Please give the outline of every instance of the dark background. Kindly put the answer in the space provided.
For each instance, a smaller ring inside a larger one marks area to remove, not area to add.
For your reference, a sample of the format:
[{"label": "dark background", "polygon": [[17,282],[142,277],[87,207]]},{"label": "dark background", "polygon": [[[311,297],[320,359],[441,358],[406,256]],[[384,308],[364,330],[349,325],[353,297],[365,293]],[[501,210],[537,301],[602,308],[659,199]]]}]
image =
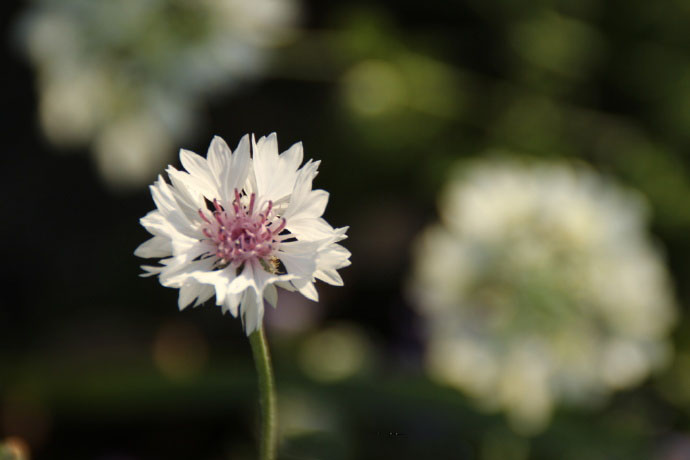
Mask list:
[{"label": "dark background", "polygon": [[[292,334],[281,329],[276,312],[270,312],[269,330],[280,394],[305,395],[331,424],[286,439],[280,456],[286,459],[475,458],[690,459],[690,348],[688,319],[683,315],[673,335],[677,356],[668,369],[639,387],[616,394],[605,406],[593,409],[560,409],[546,432],[527,439],[512,432],[501,415],[485,415],[472,407],[459,392],[434,384],[423,374],[421,321],[406,299],[404,284],[410,269],[409,247],[417,231],[436,219],[435,202],[449,165],[496,145],[538,157],[581,159],[645,194],[653,207],[652,233],[664,245],[681,310],[687,311],[689,266],[690,192],[688,153],[690,145],[690,4],[686,2],[608,1],[489,2],[432,0],[425,2],[303,2],[302,36],[276,53],[268,73],[235,91],[201,102],[204,115],[197,131],[181,146],[203,154],[213,134],[222,135],[233,148],[243,133],[277,133],[282,150],[302,139],[306,157],[323,160],[315,185],[332,194],[325,216],[333,226],[352,226],[344,245],[353,252],[352,266],[343,270],[344,288],[317,285],[322,301],[317,305],[281,295],[278,310],[296,303],[312,318],[309,327]],[[13,25],[27,4],[12,2],[3,6],[3,166],[0,170],[3,301],[0,310],[0,438],[23,439],[36,459],[97,459],[101,460],[253,458],[257,427],[255,376],[249,348],[240,323],[210,304],[178,313],[176,291],[162,288],[156,279],[138,278],[140,261],[131,253],[148,236],[137,220],[154,206],[146,186],[122,191],[107,186],[99,177],[87,149],[56,149],[45,139],[37,122],[38,97],[33,69],[17,45]],[[359,114],[348,105],[348,74],[359,62],[371,59],[398,64],[410,94],[442,92],[453,103],[433,100],[369,116]],[[313,378],[299,365],[299,351],[311,333],[345,322],[364,338],[367,366],[351,377],[328,384]],[[570,17],[596,31],[597,41],[587,43],[557,27],[540,29],[535,44],[554,43],[554,50],[523,52],[511,37],[518,25],[544,10]],[[155,355],[158,346],[182,374],[166,374]],[[421,56],[446,70],[403,64]]]}]

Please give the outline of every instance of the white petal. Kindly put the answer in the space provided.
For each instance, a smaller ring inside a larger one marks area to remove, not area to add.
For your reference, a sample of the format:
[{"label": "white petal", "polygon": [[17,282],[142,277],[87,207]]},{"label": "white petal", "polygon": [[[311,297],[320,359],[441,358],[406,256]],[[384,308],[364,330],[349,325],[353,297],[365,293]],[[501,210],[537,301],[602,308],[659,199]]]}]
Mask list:
[{"label": "white petal", "polygon": [[152,197],[156,206],[163,216],[167,218],[170,214],[174,214],[178,212],[178,206],[171,191],[169,186],[162,177],[159,175],[157,180],[149,187],[151,192]]},{"label": "white petal", "polygon": [[198,272],[207,272],[212,269],[213,259],[208,259],[194,260],[186,255],[181,255],[161,260],[161,264],[164,265],[159,277],[161,284],[168,287],[178,288],[189,281],[192,280],[196,281],[192,275]]},{"label": "white petal", "polygon": [[188,173],[179,171],[171,166],[166,171],[172,183],[173,195],[178,205],[178,208],[192,225],[198,220],[198,210],[206,208],[203,196],[193,184],[189,183],[194,180]]},{"label": "white petal", "polygon": [[[299,214],[309,205],[312,194],[312,182],[317,173],[317,169],[320,163],[309,160],[297,173],[294,186],[290,198],[290,203],[284,215],[287,219]],[[324,208],[329,198],[326,195],[326,203],[323,203]],[[323,211],[321,213],[313,217],[318,217],[322,215]],[[318,193],[327,193],[323,191]]]},{"label": "white petal", "polygon": [[205,206],[204,198],[199,186],[199,180],[188,173],[184,171],[179,171],[170,165],[166,170],[176,193],[179,197],[178,202],[181,202],[193,210],[200,208]]},{"label": "white petal", "polygon": [[188,272],[185,276],[200,283],[210,285],[214,287],[216,294],[216,302],[219,306],[225,303],[228,292],[228,288],[235,278],[236,266],[232,264],[221,270],[196,270]]},{"label": "white petal", "polygon": [[287,282],[278,281],[273,284],[277,287],[279,287],[285,290],[290,292],[294,292],[296,290],[294,286],[289,281]]},{"label": "white petal", "polygon": [[174,227],[177,232],[190,237],[199,237],[200,234],[181,210],[172,190],[170,186],[160,177],[150,188],[154,201],[160,213],[170,225]]},{"label": "white petal", "polygon": [[329,284],[336,286],[343,286],[343,282],[342,278],[336,270],[332,269],[320,269],[315,272],[314,277],[320,279]]},{"label": "white petal", "polygon": [[286,220],[286,227],[298,240],[317,241],[334,237],[336,234],[335,230],[324,220],[321,218],[295,218]]},{"label": "white petal", "polygon": [[303,219],[316,219],[322,217],[329,199],[329,194],[322,190],[313,190],[304,195],[300,195],[295,193],[291,196],[290,204],[284,215],[287,220]]},{"label": "white petal", "polygon": [[212,176],[207,163],[206,159],[191,151],[184,149],[180,149],[180,160],[183,166],[191,175],[210,182],[213,180]]},{"label": "white petal", "polygon": [[157,266],[141,266],[141,268],[146,272],[139,275],[141,277],[147,277],[154,276],[160,274],[161,271],[163,267]]},{"label": "white petal", "polygon": [[251,163],[249,143],[249,135],[243,136],[230,160],[221,173],[220,179],[222,190],[221,197],[227,202],[234,200],[234,189],[243,189],[251,170]]},{"label": "white petal", "polygon": [[299,292],[303,295],[308,299],[313,301],[318,302],[318,293],[312,281],[302,279],[300,280],[295,280],[291,281],[291,282]]},{"label": "white petal", "polygon": [[275,284],[268,284],[264,290],[264,297],[272,307],[276,308],[278,299],[278,295],[277,290]]},{"label": "white petal", "polygon": [[263,200],[271,200],[275,203],[281,199],[287,197],[293,191],[297,177],[297,166],[293,162],[299,155],[299,151],[295,150],[288,156],[278,156],[277,136],[273,133],[266,138],[262,138],[253,145],[254,149],[253,166],[257,189],[256,192]]},{"label": "white petal", "polygon": [[259,140],[257,144],[258,149],[263,151],[269,158],[273,159],[277,159],[279,150],[278,149],[277,134],[274,132],[266,136],[262,136]]},{"label": "white petal", "polygon": [[215,290],[212,286],[201,284],[199,284],[199,292],[198,297],[194,305],[196,307],[202,304],[214,296]]},{"label": "white petal", "polygon": [[308,282],[304,287],[300,288],[299,292],[306,297],[306,298],[315,302],[318,302],[319,299],[317,290],[312,282]]},{"label": "white petal", "polygon": [[144,242],[134,251],[134,255],[138,257],[146,258],[167,257],[172,255],[172,247],[169,239],[159,236],[154,236],[154,237]]},{"label": "white petal", "polygon": [[316,260],[319,244],[314,242],[295,241],[297,242],[282,243],[276,256],[282,261],[285,266],[288,273],[301,278],[311,279],[316,268]]},{"label": "white petal", "polygon": [[[303,160],[303,147],[302,142],[298,142],[294,144],[287,150],[280,155],[281,160],[291,169],[296,170],[298,169]],[[277,141],[276,146],[277,148]]]},{"label": "white petal", "polygon": [[181,148],[180,153],[180,159],[182,164],[189,174],[197,180],[196,184],[200,192],[210,200],[219,196],[216,180],[213,174],[209,168],[206,159],[190,151]]},{"label": "white petal", "polygon": [[209,168],[218,181],[221,178],[220,174],[225,168],[230,159],[232,152],[224,140],[218,136],[214,136],[207,152],[207,163]]},{"label": "white petal", "polygon": [[227,287],[227,292],[234,293],[240,293],[244,291],[249,288],[257,290],[256,283],[254,277],[254,271],[251,263],[245,263],[243,268],[240,274],[233,279],[231,283]]},{"label": "white petal", "polygon": [[215,192],[215,188],[210,185],[210,183],[196,176],[194,176],[184,171],[179,171],[176,173],[170,173],[175,168],[169,167],[168,171],[167,171],[175,187],[177,188],[179,184],[187,190],[190,196],[194,197],[193,202],[202,205],[197,207],[204,207],[203,197],[206,197],[211,200],[216,197]]},{"label": "white petal", "polygon": [[240,302],[244,295],[245,294],[227,294],[225,300],[222,304],[222,309],[223,313],[230,312],[233,317],[237,317],[238,313],[238,307]]},{"label": "white petal", "polygon": [[349,259],[351,255],[350,251],[338,244],[331,244],[319,251],[318,258],[318,262],[320,266],[325,266],[333,268],[342,268],[350,265]]},{"label": "white petal", "polygon": [[344,226],[346,227],[342,227],[335,229],[335,234],[336,232],[337,237],[334,241],[340,241],[346,239],[347,237],[346,233],[349,228],[349,226]]},{"label": "white petal", "polygon": [[198,297],[200,293],[200,284],[193,282],[187,282],[182,285],[179,289],[178,302],[178,308],[181,310],[185,309],[188,305],[192,303]]},{"label": "white petal", "polygon": [[241,307],[243,314],[244,324],[247,336],[248,336],[259,328],[263,318],[263,299],[257,296],[254,290],[247,290],[242,301],[242,305]]},{"label": "white petal", "polygon": [[275,134],[273,134],[271,143],[268,146],[264,137],[260,138],[257,143],[252,137],[253,163],[254,174],[256,181],[257,189],[257,193],[261,196],[267,199],[273,199],[273,197],[269,196],[279,172],[279,163],[277,141]]},{"label": "white petal", "polygon": [[339,286],[343,285],[343,281],[340,275],[338,274],[337,269],[343,268],[350,265],[349,257],[351,256],[350,252],[339,244],[329,244],[319,250],[317,257],[317,266],[318,268],[314,274],[314,277],[333,285]]},{"label": "white petal", "polygon": [[145,227],[147,231],[156,236],[160,236],[172,241],[175,241],[179,239],[188,239],[189,237],[181,233],[158,211],[156,210],[150,212],[140,220],[141,225]]}]

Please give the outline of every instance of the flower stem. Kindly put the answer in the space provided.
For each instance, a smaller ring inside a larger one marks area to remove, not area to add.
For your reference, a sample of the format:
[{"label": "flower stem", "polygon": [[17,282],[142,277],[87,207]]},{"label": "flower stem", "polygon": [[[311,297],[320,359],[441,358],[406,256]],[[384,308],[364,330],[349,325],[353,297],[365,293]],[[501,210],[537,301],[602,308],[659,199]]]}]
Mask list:
[{"label": "flower stem", "polygon": [[249,337],[253,355],[258,375],[259,392],[261,411],[261,436],[259,450],[260,456],[260,460],[275,460],[277,447],[277,413],[275,387],[269,350],[263,327],[261,326],[258,330],[254,331]]}]

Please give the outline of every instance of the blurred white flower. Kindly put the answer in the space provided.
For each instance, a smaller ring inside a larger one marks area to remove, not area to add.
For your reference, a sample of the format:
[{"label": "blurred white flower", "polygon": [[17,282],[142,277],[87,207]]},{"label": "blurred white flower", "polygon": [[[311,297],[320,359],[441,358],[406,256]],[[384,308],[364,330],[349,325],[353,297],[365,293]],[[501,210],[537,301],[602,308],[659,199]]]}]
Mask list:
[{"label": "blurred white flower", "polygon": [[277,287],[299,292],[310,300],[319,300],[314,284],[317,278],[333,285],[343,285],[337,270],[349,265],[350,252],[336,243],[346,238],[347,227],[334,229],[322,217],[330,195],[325,190],[312,190],[312,183],[320,163],[309,161],[300,168],[303,158],[302,143],[297,143],[279,155],[277,137],[275,133],[255,141],[252,135],[250,156],[250,143],[248,134],[242,138],[234,154],[220,137],[214,137],[206,159],[190,151],[180,150],[180,159],[187,172],[168,167],[169,185],[161,176],[150,188],[157,208],[141,219],[141,224],[154,236],[136,249],[135,256],[160,259],[160,265],[142,267],[151,275],[158,275],[162,285],[179,289],[179,308],[183,309],[192,303],[196,306],[215,296],[216,304],[236,317],[240,313],[248,336],[261,326],[264,312],[264,298],[275,307],[277,303]]},{"label": "blurred white flower", "polygon": [[487,408],[505,410],[516,429],[534,433],[545,426],[555,404],[562,401],[571,404],[595,402],[614,390],[633,386],[666,361],[671,348],[666,337],[675,319],[675,305],[665,264],[646,233],[647,213],[642,198],[586,168],[556,164],[530,164],[498,159],[470,164],[452,178],[440,202],[441,223],[428,227],[417,240],[411,294],[428,324],[428,370],[435,379],[463,390]]},{"label": "blurred white flower", "polygon": [[[269,48],[279,45],[292,37],[299,12],[296,0],[123,0],[116,2],[81,0],[34,0],[20,23],[19,31],[26,53],[37,71],[40,122],[47,138],[55,144],[68,147],[92,146],[101,173],[110,185],[125,187],[140,185],[149,181],[169,160],[161,151],[184,138],[193,129],[199,102],[206,96],[215,95],[261,73],[266,68]],[[157,128],[145,136],[142,131],[127,140],[132,149],[116,149],[109,140],[113,131],[124,130],[141,120]]]}]

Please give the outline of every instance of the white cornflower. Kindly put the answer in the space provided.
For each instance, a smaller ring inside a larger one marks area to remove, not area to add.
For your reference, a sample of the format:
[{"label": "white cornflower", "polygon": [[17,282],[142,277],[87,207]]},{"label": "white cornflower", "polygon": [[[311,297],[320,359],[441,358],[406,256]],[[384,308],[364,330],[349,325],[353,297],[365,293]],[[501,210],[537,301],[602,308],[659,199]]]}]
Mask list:
[{"label": "white cornflower", "polygon": [[161,258],[159,266],[143,266],[148,275],[158,275],[162,285],[179,289],[179,308],[203,303],[215,294],[217,306],[236,317],[240,313],[248,336],[261,326],[264,310],[264,298],[275,308],[277,301],[277,286],[292,291],[296,290],[311,300],[319,300],[314,284],[317,278],[333,285],[344,284],[336,270],[349,265],[350,252],[336,242],[346,238],[347,227],[334,229],[322,218],[329,196],[325,190],[312,190],[312,182],[320,162],[309,160],[300,168],[303,158],[302,143],[297,143],[279,155],[277,137],[275,133],[256,141],[245,134],[233,154],[222,139],[216,136],[211,143],[206,159],[188,150],[180,150],[180,160],[186,171],[179,171],[170,165],[167,170],[171,185],[161,177],[150,187],[157,208],[141,219],[141,224],[154,236],[136,249],[135,255],[148,258]]},{"label": "white cornflower", "polygon": [[556,403],[563,402],[572,404],[596,402],[611,392],[636,385],[665,361],[671,349],[667,334],[674,322],[676,308],[665,264],[646,233],[647,215],[643,200],[632,192],[621,188],[591,170],[558,164],[529,164],[506,160],[477,162],[453,177],[442,197],[440,211],[443,222],[426,229],[417,242],[412,292],[417,305],[428,326],[427,368],[434,379],[465,391],[485,407],[505,410],[516,428],[531,433],[544,427]]}]

